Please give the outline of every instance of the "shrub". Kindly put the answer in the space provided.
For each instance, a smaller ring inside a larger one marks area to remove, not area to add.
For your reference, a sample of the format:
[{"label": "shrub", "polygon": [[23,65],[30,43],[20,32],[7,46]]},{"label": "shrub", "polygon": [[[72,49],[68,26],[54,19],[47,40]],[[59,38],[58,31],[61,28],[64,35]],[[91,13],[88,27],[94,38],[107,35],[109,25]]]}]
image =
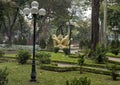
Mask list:
[{"label": "shrub", "polygon": [[40,45],[41,49],[45,49],[46,45],[45,39],[42,38],[40,41],[39,47]]},{"label": "shrub", "polygon": [[54,52],[57,53],[58,52],[60,48],[58,47],[54,47]]},{"label": "shrub", "polygon": [[91,80],[86,77],[81,77],[78,79],[74,78],[73,80],[69,81],[67,79],[66,84],[67,85],[90,85],[91,84]]},{"label": "shrub", "polygon": [[3,57],[5,53],[4,51],[0,50],[0,57]]},{"label": "shrub", "polygon": [[83,49],[84,48],[90,48],[90,40],[88,39],[84,39],[86,40],[81,40],[79,43],[79,48]]},{"label": "shrub", "polygon": [[0,85],[5,85],[9,82],[8,81],[7,75],[8,76],[7,68],[3,69],[4,70],[0,69]]},{"label": "shrub", "polygon": [[18,51],[16,57],[17,55],[17,59],[18,63],[23,64],[25,64],[30,57],[31,56],[29,52],[29,51],[24,50],[20,50]]},{"label": "shrub", "polygon": [[51,56],[49,53],[39,52],[35,54],[37,55],[35,56],[39,59],[39,63],[42,64],[50,64],[51,62],[50,58]]},{"label": "shrub", "polygon": [[108,68],[111,72],[111,76],[113,80],[117,80],[118,75],[119,76],[117,72],[117,65],[115,64],[111,65],[107,65],[107,70]]},{"label": "shrub", "polygon": [[63,52],[67,55],[70,53],[69,48],[63,48]]},{"label": "shrub", "polygon": [[79,54],[78,58],[79,56],[78,63],[79,67],[80,65],[80,73],[82,73],[82,67],[84,63],[85,59],[84,60],[84,55],[82,55]]},{"label": "shrub", "polygon": [[105,63],[105,62],[107,59],[105,55],[107,51],[108,50],[103,47],[104,46],[98,45],[95,52],[93,53],[93,57],[94,56],[97,63]]},{"label": "shrub", "polygon": [[114,48],[112,49],[111,50],[111,51],[113,54],[118,55],[119,51],[119,48]]},{"label": "shrub", "polygon": [[118,48],[120,45],[120,41],[118,40],[112,40],[111,45],[112,50],[114,48]]},{"label": "shrub", "polygon": [[95,52],[94,51],[90,49],[86,49],[85,53],[86,53],[88,58],[93,59],[94,59]]}]

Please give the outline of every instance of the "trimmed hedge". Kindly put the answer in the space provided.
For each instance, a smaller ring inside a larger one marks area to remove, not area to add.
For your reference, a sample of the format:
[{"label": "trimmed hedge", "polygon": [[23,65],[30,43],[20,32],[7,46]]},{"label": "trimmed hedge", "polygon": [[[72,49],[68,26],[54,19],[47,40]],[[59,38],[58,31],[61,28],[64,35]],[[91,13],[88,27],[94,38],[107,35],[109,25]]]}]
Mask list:
[{"label": "trimmed hedge", "polygon": [[[94,67],[99,68],[97,67],[102,68],[106,68],[106,65],[96,64],[88,64],[84,63],[84,66]],[[51,61],[57,63],[70,64],[74,64],[72,65],[78,64],[74,62],[70,62],[60,61]],[[112,61],[108,61],[109,63],[118,64],[120,63],[118,62]],[[120,70],[120,66],[118,66],[117,69]]]},{"label": "trimmed hedge", "polygon": [[57,72],[61,72],[74,71],[78,71],[79,67],[61,67],[49,65],[41,65],[40,68],[46,70],[54,71]]},{"label": "trimmed hedge", "polygon": [[[42,65],[41,64],[40,68],[46,70],[58,72],[62,72],[73,71],[79,71],[80,68],[76,66],[77,67],[61,67],[49,65],[44,65],[46,64]],[[88,72],[99,74],[110,75],[110,71],[106,69],[107,70],[95,69],[96,68],[83,67],[83,71]],[[120,76],[120,75],[119,74],[119,76]]]}]

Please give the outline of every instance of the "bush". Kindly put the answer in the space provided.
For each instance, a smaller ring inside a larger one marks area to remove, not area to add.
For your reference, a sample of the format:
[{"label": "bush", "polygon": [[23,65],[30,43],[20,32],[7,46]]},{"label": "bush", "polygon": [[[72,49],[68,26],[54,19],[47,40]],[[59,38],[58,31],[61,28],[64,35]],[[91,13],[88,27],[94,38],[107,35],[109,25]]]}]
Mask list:
[{"label": "bush", "polygon": [[7,75],[8,76],[7,68],[3,69],[4,70],[0,69],[0,85],[5,85],[9,82],[8,81]]},{"label": "bush", "polygon": [[80,73],[82,73],[82,67],[84,63],[85,59],[84,58],[85,55],[80,55],[80,53],[78,57],[79,57],[78,61],[78,65],[80,66]]},{"label": "bush", "polygon": [[3,57],[5,53],[4,51],[0,50],[0,57]]},{"label": "bush", "polygon": [[58,47],[54,47],[54,52],[57,53],[58,52],[60,48]]},{"label": "bush", "polygon": [[82,39],[79,43],[79,48],[83,49],[84,48],[90,48],[90,40],[86,39],[84,40]]},{"label": "bush", "polygon": [[20,50],[18,51],[16,57],[17,55],[17,59],[18,63],[23,64],[25,64],[30,57],[31,56],[29,52],[29,51],[24,50]]},{"label": "bush", "polygon": [[63,48],[63,52],[67,55],[70,54],[69,49],[70,48]]},{"label": "bush", "polygon": [[117,65],[115,64],[113,65],[107,65],[107,70],[108,68],[111,72],[111,76],[113,80],[117,80],[117,78],[119,75],[117,72]]},{"label": "bush", "polygon": [[120,45],[120,41],[118,40],[112,40],[111,45],[111,49],[116,48],[118,48]]},{"label": "bush", "polygon": [[90,80],[86,77],[81,77],[78,79],[74,78],[73,80],[69,81],[67,79],[66,84],[67,85],[90,85],[91,84],[91,80]]},{"label": "bush", "polygon": [[41,49],[45,49],[46,45],[45,39],[42,38],[40,41],[39,47],[40,45]]},{"label": "bush", "polygon": [[111,51],[113,54],[118,55],[119,51],[119,48],[114,48],[112,49],[111,50]]},{"label": "bush", "polygon": [[95,52],[94,52],[93,56],[94,56],[97,63],[106,63],[104,62],[108,60],[107,59],[105,55],[107,51],[108,50],[103,47],[104,46],[98,45]]},{"label": "bush", "polygon": [[85,54],[86,52],[87,57],[91,59],[94,59],[95,51],[94,51],[91,49],[86,49]]},{"label": "bush", "polygon": [[35,54],[37,55],[35,56],[39,59],[39,63],[42,64],[50,64],[51,62],[50,58],[51,56],[49,53],[39,52]]}]

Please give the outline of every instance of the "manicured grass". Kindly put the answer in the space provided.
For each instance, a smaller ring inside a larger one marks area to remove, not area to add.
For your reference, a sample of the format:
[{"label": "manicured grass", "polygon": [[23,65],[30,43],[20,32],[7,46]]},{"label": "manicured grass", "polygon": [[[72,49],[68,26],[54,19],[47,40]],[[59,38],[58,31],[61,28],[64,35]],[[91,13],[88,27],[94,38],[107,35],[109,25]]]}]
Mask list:
[{"label": "manicured grass", "polygon": [[12,62],[6,62],[4,63],[0,63],[0,68],[4,68],[6,66],[8,67],[9,75],[8,77],[9,81],[8,80],[8,85],[65,85],[65,81],[68,80],[70,80],[74,78],[75,77],[79,78],[80,77],[84,76],[85,78],[85,76],[89,78],[90,79],[91,79],[92,84],[90,85],[120,85],[120,80],[115,81],[111,80],[111,76],[102,75],[98,74],[90,73],[79,74],[79,71],[67,72],[60,73],[58,72],[47,71],[39,69],[39,66],[37,66],[37,82],[35,83],[29,82],[30,78],[31,69],[31,65],[19,65],[18,63]]},{"label": "manicured grass", "polygon": [[[65,62],[72,63],[76,63],[77,65],[78,61],[78,58],[71,58],[67,55],[66,55],[63,53],[58,53],[50,52],[46,52],[51,54],[51,57],[50,57],[52,61]],[[85,64],[89,64],[90,65],[94,64],[100,66],[107,66],[104,64],[96,64],[94,60],[91,60],[86,58],[85,60]],[[5,54],[5,57],[14,58],[16,57],[16,54]],[[41,52],[45,52],[47,51],[43,51]],[[31,58],[32,58],[32,57],[31,56]]]},{"label": "manicured grass", "polygon": [[[59,61],[68,62],[77,63],[78,59],[76,58],[70,58],[69,56],[62,53],[58,53],[50,52],[46,52],[51,54],[51,60],[54,61]],[[5,54],[5,57],[14,58],[16,57],[16,54]],[[87,60],[86,58],[85,63],[93,63],[93,61],[88,59]],[[44,50],[43,52],[45,52]]]},{"label": "manicured grass", "polygon": [[5,57],[9,57],[14,58],[16,57],[16,54],[5,54]]}]

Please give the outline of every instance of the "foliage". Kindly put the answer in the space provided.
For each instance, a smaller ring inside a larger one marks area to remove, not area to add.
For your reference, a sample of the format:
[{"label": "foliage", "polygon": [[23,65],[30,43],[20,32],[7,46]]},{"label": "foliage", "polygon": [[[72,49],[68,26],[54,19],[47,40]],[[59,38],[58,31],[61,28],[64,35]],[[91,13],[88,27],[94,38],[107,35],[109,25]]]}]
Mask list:
[{"label": "foliage", "polygon": [[[42,33],[39,34],[44,35],[44,37],[49,36],[50,31],[53,30],[54,26],[56,30],[56,28],[61,28],[65,27],[66,22],[68,21],[70,17],[69,13],[71,12],[67,11],[69,10],[67,9],[71,7],[71,0],[36,0],[39,2],[40,6],[41,7],[45,8],[47,11],[46,17],[44,17],[42,22],[43,22],[42,24],[40,20],[38,26],[39,24],[40,29],[37,31]],[[48,3],[50,4],[45,4]],[[31,1],[33,0],[29,0]]]},{"label": "foliage", "polygon": [[112,40],[111,45],[111,49],[118,48],[120,45],[120,41],[118,40]]},{"label": "foliage", "polygon": [[53,40],[51,35],[48,39],[47,44],[47,50],[53,51],[54,46],[53,45]]},{"label": "foliage", "polygon": [[79,44],[79,48],[84,48],[82,47],[89,48],[90,48],[90,41],[88,40],[81,40]]},{"label": "foliage", "polygon": [[70,52],[69,48],[64,48],[62,49],[65,54],[68,55],[70,53],[69,50]]},{"label": "foliage", "polygon": [[0,69],[0,85],[6,85],[8,83],[8,79],[7,76],[8,78],[8,73],[7,68],[3,69]]},{"label": "foliage", "polygon": [[116,26],[120,27],[119,20],[120,22],[120,16],[119,18],[120,13],[119,9],[120,11],[120,7],[118,3],[118,5],[114,4],[116,5],[109,6],[108,9],[108,16],[107,14],[108,18],[107,16],[108,20],[107,18],[108,22],[107,20],[109,26],[113,27]]},{"label": "foliage", "polygon": [[79,79],[75,78],[73,80],[69,81],[67,79],[66,84],[67,85],[91,85],[91,80],[86,77],[80,77]]},{"label": "foliage", "polygon": [[107,65],[107,70],[108,68],[111,72],[111,75],[113,80],[117,80],[118,75],[117,70],[117,65],[115,64],[111,65]]},{"label": "foliage", "polygon": [[[21,7],[29,0],[0,0],[1,1],[0,4],[2,1],[3,5],[3,8],[1,5],[0,7],[5,9],[1,12],[3,14],[2,18],[3,16],[3,18],[0,24],[1,24],[0,29],[1,27],[0,31],[2,31],[2,37],[5,37],[5,35],[7,36],[6,43],[11,45],[13,42],[13,41],[15,38],[14,36],[19,34],[19,36],[23,36],[21,35],[25,34],[25,36],[30,32],[26,31],[28,32],[23,32],[23,30],[26,30],[28,27],[28,25],[25,25],[25,22],[24,21],[20,22],[20,19],[23,19],[23,16],[21,16],[21,11],[20,13],[21,9]],[[20,34],[16,32],[18,32],[19,30]],[[23,27],[25,26],[27,27],[27,28]]]},{"label": "foliage", "polygon": [[120,51],[119,48],[115,48],[111,49],[111,52],[116,55],[118,55],[119,51]]},{"label": "foliage", "polygon": [[97,63],[105,63],[105,62],[107,59],[105,55],[107,51],[107,49],[103,46],[99,45],[95,48],[97,49],[93,52],[93,56],[94,56]]},{"label": "foliage", "polygon": [[54,52],[57,53],[58,52],[60,48],[58,47],[54,47]]},{"label": "foliage", "polygon": [[0,57],[3,57],[5,53],[3,50],[0,50]]},{"label": "foliage", "polygon": [[41,49],[45,49],[46,45],[46,43],[45,39],[42,38],[40,41],[39,47],[40,45]]},{"label": "foliage", "polygon": [[111,44],[110,48],[111,46],[111,52],[116,55],[118,55],[119,51],[120,51],[119,47],[120,45],[120,41],[118,40],[112,40]]},{"label": "foliage", "polygon": [[20,50],[18,51],[16,57],[17,55],[17,59],[18,63],[23,64],[25,64],[30,57],[31,56],[29,52],[29,51],[24,50]]},{"label": "foliage", "polygon": [[80,73],[82,73],[82,69],[83,71],[82,67],[84,63],[85,59],[84,58],[85,55],[80,55],[79,53],[78,57],[79,59],[78,60],[78,64],[80,67]]},{"label": "foliage", "polygon": [[50,60],[51,55],[48,53],[42,52],[38,52],[37,54],[36,52],[36,56],[39,60],[39,63],[42,64],[50,64],[51,62],[51,58]]},{"label": "foliage", "polygon": [[0,24],[4,18],[3,17],[4,13],[3,15],[4,7],[3,3],[4,2],[0,1]]}]

